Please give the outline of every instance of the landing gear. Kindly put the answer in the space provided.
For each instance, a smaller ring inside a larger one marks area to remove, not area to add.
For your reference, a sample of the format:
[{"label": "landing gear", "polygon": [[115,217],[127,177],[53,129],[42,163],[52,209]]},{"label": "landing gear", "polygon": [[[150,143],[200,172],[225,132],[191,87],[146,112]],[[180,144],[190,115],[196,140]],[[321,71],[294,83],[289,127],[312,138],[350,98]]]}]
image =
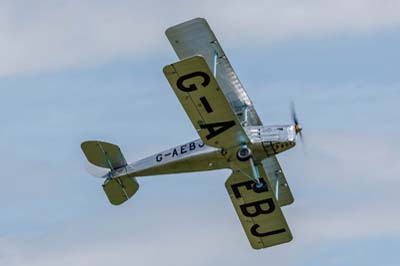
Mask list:
[{"label": "landing gear", "polygon": [[267,190],[267,186],[265,182],[261,181],[260,178],[261,178],[258,169],[258,167],[254,160],[252,156],[253,155],[251,149],[249,148],[245,145],[244,145],[237,151],[236,155],[238,160],[245,163],[247,160],[251,167],[251,172],[252,172],[251,176],[247,176],[255,182],[252,186],[253,190],[258,193],[258,192],[262,192]]},{"label": "landing gear", "polygon": [[238,160],[241,161],[246,161],[250,159],[252,155],[252,151],[247,147],[243,147],[238,150],[236,155]]}]

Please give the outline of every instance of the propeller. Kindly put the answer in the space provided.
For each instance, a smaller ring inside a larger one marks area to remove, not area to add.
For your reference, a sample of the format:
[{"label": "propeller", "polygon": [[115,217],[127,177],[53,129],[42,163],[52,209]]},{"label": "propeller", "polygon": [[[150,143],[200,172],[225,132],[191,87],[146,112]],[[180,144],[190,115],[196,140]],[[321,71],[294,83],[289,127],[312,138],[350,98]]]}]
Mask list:
[{"label": "propeller", "polygon": [[295,131],[297,136],[298,134],[302,143],[303,145],[304,143],[304,141],[302,133],[302,128],[299,122],[296,112],[294,102],[291,102],[291,117],[293,122],[295,126]]}]

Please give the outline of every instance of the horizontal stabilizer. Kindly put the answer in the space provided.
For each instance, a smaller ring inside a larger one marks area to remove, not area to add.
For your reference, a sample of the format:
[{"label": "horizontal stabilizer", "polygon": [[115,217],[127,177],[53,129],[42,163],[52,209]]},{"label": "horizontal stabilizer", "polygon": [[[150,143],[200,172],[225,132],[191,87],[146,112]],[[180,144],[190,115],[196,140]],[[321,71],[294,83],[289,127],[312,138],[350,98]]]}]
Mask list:
[{"label": "horizontal stabilizer", "polygon": [[139,185],[135,178],[128,175],[125,175],[117,178],[107,179],[103,185],[103,188],[111,204],[115,205],[119,205],[126,201],[130,198],[136,193],[139,188]]},{"label": "horizontal stabilizer", "polygon": [[81,144],[81,147],[88,161],[93,164],[100,167],[107,168],[114,170],[123,167],[127,165],[126,161],[118,146],[110,143],[99,141],[86,141]]}]

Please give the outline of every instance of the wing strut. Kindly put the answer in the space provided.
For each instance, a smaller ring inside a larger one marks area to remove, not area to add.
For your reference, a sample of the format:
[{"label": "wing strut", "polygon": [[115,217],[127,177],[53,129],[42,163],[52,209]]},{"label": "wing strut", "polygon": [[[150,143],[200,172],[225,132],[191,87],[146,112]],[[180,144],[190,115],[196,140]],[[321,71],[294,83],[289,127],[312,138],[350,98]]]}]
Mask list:
[{"label": "wing strut", "polygon": [[214,62],[213,67],[213,74],[216,79],[217,67],[218,62],[217,60],[219,55],[218,54],[217,48],[216,45],[216,41],[213,41],[212,43],[214,46],[213,61]]},{"label": "wing strut", "polygon": [[248,125],[248,113],[249,109],[247,105],[245,105],[244,108],[243,113],[242,111],[244,118],[242,122],[242,126],[245,127]]},{"label": "wing strut", "polygon": [[257,185],[260,184],[260,175],[258,169],[255,164],[253,159],[252,156],[249,160],[253,174],[254,180],[257,184]]},{"label": "wing strut", "polygon": [[277,200],[279,200],[279,173],[283,173],[282,172],[281,170],[277,170],[275,171],[276,181],[275,192],[276,196],[275,194]]},{"label": "wing strut", "polygon": [[[255,183],[255,189],[263,189],[265,188],[265,184],[259,180],[262,178],[258,169],[258,165],[255,162],[253,158],[251,150],[244,144],[242,144],[240,149],[237,151],[236,156],[238,160],[242,163],[249,163],[246,167],[250,166],[251,174],[245,174],[245,177],[246,176]],[[239,171],[243,172],[242,170]]]}]

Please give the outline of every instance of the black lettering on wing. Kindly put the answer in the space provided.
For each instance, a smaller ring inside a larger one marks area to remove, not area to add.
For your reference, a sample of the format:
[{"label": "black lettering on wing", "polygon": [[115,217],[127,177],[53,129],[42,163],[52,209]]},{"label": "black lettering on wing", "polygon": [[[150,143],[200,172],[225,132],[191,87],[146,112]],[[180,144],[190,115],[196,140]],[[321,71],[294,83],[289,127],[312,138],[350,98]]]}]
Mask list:
[{"label": "black lettering on wing", "polygon": [[[268,197],[268,193],[266,193],[267,198],[260,200],[246,203],[239,206],[241,212],[245,217],[249,217],[253,218],[262,215],[269,215],[273,213],[276,209],[274,201],[272,197]],[[231,188],[235,198],[238,199],[246,196],[247,193],[264,193],[269,191],[267,186],[261,191],[254,191],[254,181],[248,179],[248,181],[232,184]],[[251,234],[256,237],[267,237],[287,232],[285,228],[281,228],[274,230],[262,232],[259,224],[253,224],[250,230]],[[260,181],[265,184],[266,184],[265,178],[260,178]]]},{"label": "black lettering on wing", "polygon": [[[246,204],[240,205],[240,209],[241,209],[243,215],[247,217],[255,217],[262,214],[268,214],[272,213],[275,209],[275,205],[271,197],[267,199],[261,200],[260,201],[252,202]],[[265,209],[266,206],[265,205],[269,206]],[[265,207],[263,208],[264,205]]]},{"label": "black lettering on wing", "polygon": [[204,97],[200,97],[200,100],[202,104],[207,112],[208,113],[212,113],[213,111],[213,110],[210,105],[206,97],[202,96]]},{"label": "black lettering on wing", "polygon": [[240,187],[245,187],[247,191],[248,190],[253,190],[253,192],[257,193],[268,192],[268,186],[265,181],[264,178],[261,178],[259,179],[261,183],[265,184],[264,188],[260,190],[255,191],[253,184],[254,186],[254,181],[250,180],[244,182],[233,184],[232,183],[231,188],[234,194],[237,199],[242,197],[242,196],[239,190]]},{"label": "black lettering on wing", "polygon": [[215,137],[232,127],[236,125],[235,121],[231,120],[233,121],[220,122],[207,124],[200,125],[200,128],[205,129],[206,129],[210,132],[209,133],[206,137],[207,140],[209,140]]},{"label": "black lettering on wing", "polygon": [[282,233],[286,232],[287,231],[283,228],[276,230],[269,231],[265,232],[260,232],[256,230],[261,226],[257,224],[254,224],[250,229],[251,234],[257,237],[265,237]]},{"label": "black lettering on wing", "polygon": [[203,78],[203,81],[201,83],[202,86],[205,87],[210,83],[210,76],[206,73],[198,71],[196,72],[190,73],[179,77],[176,83],[177,88],[185,92],[191,92],[197,90],[198,88],[195,83],[191,83],[188,87],[184,86],[183,82],[190,79],[197,77],[199,77]]}]

